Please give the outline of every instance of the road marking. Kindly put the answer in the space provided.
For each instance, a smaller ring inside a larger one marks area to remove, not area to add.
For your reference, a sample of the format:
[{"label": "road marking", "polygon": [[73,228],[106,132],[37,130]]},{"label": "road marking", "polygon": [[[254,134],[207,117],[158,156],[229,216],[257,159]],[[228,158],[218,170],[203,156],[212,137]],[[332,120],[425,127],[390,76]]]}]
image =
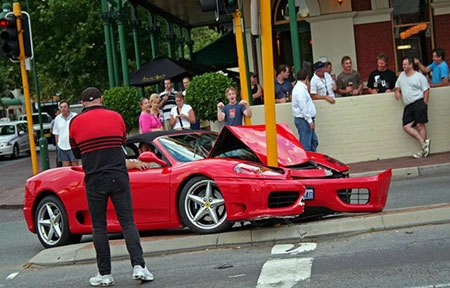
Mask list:
[{"label": "road marking", "polygon": [[11,280],[15,278],[15,277],[20,273],[17,272],[9,274],[6,278],[6,280]]},{"label": "road marking", "polygon": [[446,283],[448,284],[442,284],[432,285],[422,286],[408,287],[411,288],[446,288],[450,287],[450,283]]},{"label": "road marking", "polygon": [[313,258],[292,258],[288,259],[275,259],[267,261],[263,266],[257,284],[257,288],[275,287],[280,288],[289,288],[294,286],[298,281],[305,280],[310,278]]},{"label": "road marking", "polygon": [[274,245],[272,249],[272,255],[285,254],[290,254],[292,255],[315,250],[318,244],[314,243],[300,243],[296,245],[290,244],[286,244]]}]

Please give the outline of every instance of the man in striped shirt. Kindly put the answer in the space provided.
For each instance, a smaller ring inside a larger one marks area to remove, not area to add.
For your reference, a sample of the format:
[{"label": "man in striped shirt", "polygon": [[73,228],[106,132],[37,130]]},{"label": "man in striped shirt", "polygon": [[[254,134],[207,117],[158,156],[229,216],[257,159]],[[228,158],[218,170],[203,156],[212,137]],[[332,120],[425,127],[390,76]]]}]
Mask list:
[{"label": "man in striped shirt", "polygon": [[173,128],[170,124],[170,113],[172,108],[177,106],[175,99],[175,95],[178,93],[172,87],[173,84],[171,79],[167,77],[164,81],[164,86],[165,90],[161,93],[160,94],[161,101],[160,103],[160,107],[163,111],[164,118],[164,122],[165,130],[170,130]]},{"label": "man in striped shirt", "polygon": [[98,274],[90,279],[91,286],[110,286],[115,284],[111,272],[111,260],[110,247],[108,241],[106,211],[109,197],[113,202],[123,233],[133,269],[132,279],[146,281],[153,281],[153,276],[146,267],[138,231],[134,222],[130,186],[125,154],[122,147],[126,139],[126,129],[125,124],[120,114],[102,106],[102,94],[96,87],[89,87],[82,92],[81,97],[83,111],[72,119],[69,129],[70,145],[77,158],[81,156],[85,177],[86,193],[89,211],[92,220],[93,240],[97,256]]}]

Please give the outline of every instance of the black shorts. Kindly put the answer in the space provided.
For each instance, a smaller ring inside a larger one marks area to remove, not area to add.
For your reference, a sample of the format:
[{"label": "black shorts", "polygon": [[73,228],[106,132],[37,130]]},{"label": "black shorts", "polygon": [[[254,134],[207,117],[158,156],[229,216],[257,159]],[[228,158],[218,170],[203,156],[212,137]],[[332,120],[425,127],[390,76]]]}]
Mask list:
[{"label": "black shorts", "polygon": [[412,122],[414,122],[413,126],[414,126],[418,123],[424,124],[428,122],[427,105],[423,100],[424,99],[420,99],[408,105],[404,108],[403,119],[402,117],[403,125],[404,126]]}]

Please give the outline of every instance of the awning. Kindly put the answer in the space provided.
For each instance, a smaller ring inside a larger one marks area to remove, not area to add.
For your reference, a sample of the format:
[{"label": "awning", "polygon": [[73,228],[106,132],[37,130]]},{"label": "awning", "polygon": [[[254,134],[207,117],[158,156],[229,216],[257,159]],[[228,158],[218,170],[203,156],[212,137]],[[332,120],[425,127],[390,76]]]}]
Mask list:
[{"label": "awning", "polygon": [[201,49],[193,54],[193,61],[200,63],[217,67],[219,69],[234,67],[238,66],[237,54],[236,41],[234,33],[230,31],[223,36],[207,46]]},{"label": "awning", "polygon": [[164,56],[158,56],[145,64],[139,69],[130,75],[130,86],[137,86],[141,87],[151,85],[158,84],[165,79],[169,78],[174,82],[180,82],[184,76],[188,76],[190,77],[208,72],[215,71],[211,66],[200,64],[184,59],[175,60]]},{"label": "awning", "polygon": [[16,98],[2,97],[0,102],[1,106],[22,106],[22,104],[23,104],[21,100]]}]

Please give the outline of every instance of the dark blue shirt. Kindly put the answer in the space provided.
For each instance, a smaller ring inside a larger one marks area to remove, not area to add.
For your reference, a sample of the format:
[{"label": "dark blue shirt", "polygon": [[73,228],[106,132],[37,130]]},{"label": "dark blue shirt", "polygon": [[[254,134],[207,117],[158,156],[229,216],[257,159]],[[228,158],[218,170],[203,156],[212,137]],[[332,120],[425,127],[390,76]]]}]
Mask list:
[{"label": "dark blue shirt", "polygon": [[286,97],[288,95],[286,94],[288,91],[289,95],[292,95],[293,86],[292,86],[291,82],[287,81],[288,80],[282,81],[284,82],[280,84],[275,78],[275,99],[281,99]]},{"label": "dark blue shirt", "polygon": [[234,103],[236,104],[229,104],[225,105],[222,109],[222,112],[225,113],[225,120],[224,124],[230,126],[241,126],[242,124],[243,114],[247,107],[238,103]]}]

